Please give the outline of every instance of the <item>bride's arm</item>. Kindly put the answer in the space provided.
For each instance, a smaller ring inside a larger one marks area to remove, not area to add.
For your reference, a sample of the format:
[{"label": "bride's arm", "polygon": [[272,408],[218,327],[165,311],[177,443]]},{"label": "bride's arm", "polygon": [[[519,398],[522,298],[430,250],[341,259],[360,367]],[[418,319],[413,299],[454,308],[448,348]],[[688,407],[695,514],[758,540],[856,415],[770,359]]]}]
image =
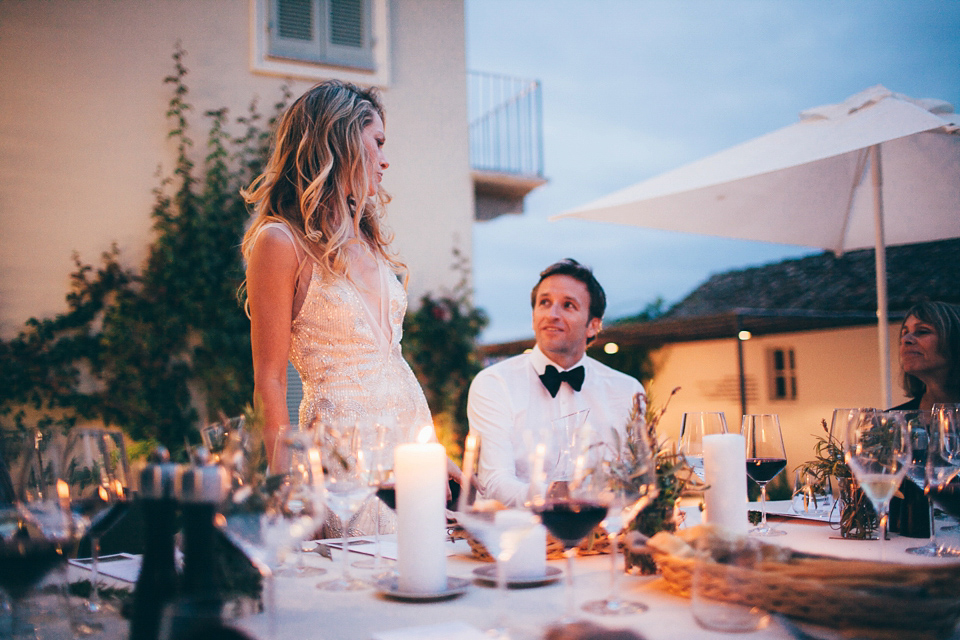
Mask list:
[{"label": "bride's arm", "polygon": [[290,344],[294,288],[298,270],[298,261],[294,246],[281,230],[267,228],[261,233],[252,249],[247,269],[247,289],[251,319],[251,341],[254,375],[254,405],[265,418],[264,436],[268,459],[272,462],[275,444],[280,428],[289,422],[286,404],[286,371]]}]

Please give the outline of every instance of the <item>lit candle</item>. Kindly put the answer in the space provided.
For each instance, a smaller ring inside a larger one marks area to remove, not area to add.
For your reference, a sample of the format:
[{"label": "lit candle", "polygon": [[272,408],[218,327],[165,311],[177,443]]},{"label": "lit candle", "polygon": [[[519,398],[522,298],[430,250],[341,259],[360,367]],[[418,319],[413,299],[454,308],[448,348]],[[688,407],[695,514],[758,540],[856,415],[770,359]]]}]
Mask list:
[{"label": "lit candle", "polygon": [[748,526],[745,444],[743,436],[738,434],[714,434],[703,436],[704,469],[705,481],[709,488],[705,492],[706,511],[704,517],[709,524],[719,526],[738,534],[746,534]]},{"label": "lit candle", "polygon": [[445,449],[439,443],[420,442],[396,446],[394,466],[396,490],[399,588],[404,591],[418,593],[436,593],[445,590],[447,586],[445,541],[446,537],[445,507],[447,482]]}]

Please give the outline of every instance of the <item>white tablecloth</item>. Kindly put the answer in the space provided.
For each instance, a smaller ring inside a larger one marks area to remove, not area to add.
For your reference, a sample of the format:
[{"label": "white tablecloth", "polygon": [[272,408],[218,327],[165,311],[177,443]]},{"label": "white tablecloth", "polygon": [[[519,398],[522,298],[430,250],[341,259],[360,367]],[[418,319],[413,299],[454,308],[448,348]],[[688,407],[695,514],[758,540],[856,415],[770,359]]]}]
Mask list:
[{"label": "white tablecloth", "polygon": [[[464,595],[448,601],[417,603],[392,601],[373,590],[345,593],[319,591],[314,584],[328,576],[317,578],[277,578],[276,585],[279,623],[275,640],[369,640],[377,633],[443,622],[464,622],[484,629],[496,616],[492,608],[496,594],[492,588],[473,584]],[[662,578],[621,576],[621,593],[649,605],[647,612],[613,618],[583,614],[584,618],[612,628],[630,628],[650,640],[685,638],[729,640],[732,635],[707,631],[698,627],[691,614],[688,600],[664,592]],[[837,533],[821,523],[798,520],[782,520],[777,523],[788,534],[767,540],[799,550],[842,557],[879,558],[879,541],[840,540]],[[563,585],[561,581],[544,587],[510,590],[505,606],[508,620],[527,629],[542,629],[564,613]],[[608,588],[610,560],[608,556],[576,558],[575,581],[577,604],[605,596]],[[943,563],[943,559],[923,558],[904,553],[905,548],[922,544],[926,541],[893,536],[887,542],[887,560],[896,562]],[[472,571],[482,564],[469,557],[469,550],[461,540],[460,552],[448,558],[448,573],[453,577],[472,578]],[[237,625],[250,631],[262,640],[270,640],[268,617],[260,615],[237,621]],[[794,638],[776,619],[768,628],[749,635],[756,640]],[[338,571],[340,565],[310,554],[309,562],[326,567],[331,575]],[[688,525],[700,520],[696,510],[690,510]],[[958,544],[957,532],[945,534],[954,544]],[[358,577],[370,573],[353,569]],[[557,566],[564,567],[563,561],[553,561]]]}]

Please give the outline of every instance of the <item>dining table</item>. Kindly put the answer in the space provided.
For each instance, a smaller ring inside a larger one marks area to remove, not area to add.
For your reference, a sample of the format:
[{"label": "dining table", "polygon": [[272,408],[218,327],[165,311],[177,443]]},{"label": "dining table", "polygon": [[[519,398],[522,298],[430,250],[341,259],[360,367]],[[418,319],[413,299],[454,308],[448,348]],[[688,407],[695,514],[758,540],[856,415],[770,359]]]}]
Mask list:
[{"label": "dining table", "polygon": [[[483,634],[500,616],[524,638],[541,638],[563,616],[565,609],[563,578],[535,586],[509,589],[501,599],[491,583],[477,578],[474,571],[487,564],[475,559],[466,540],[447,540],[447,574],[468,583],[462,592],[445,599],[422,601],[398,599],[372,581],[369,589],[346,592],[318,590],[317,583],[340,572],[340,550],[327,545],[331,558],[308,552],[305,562],[327,569],[327,575],[316,577],[274,577],[272,593],[267,595],[267,612],[229,616],[228,623],[261,640],[467,640],[488,637]],[[620,595],[648,606],[645,611],[621,616],[602,616],[579,611],[582,619],[605,628],[628,630],[647,640],[689,639],[730,640],[732,634],[701,629],[692,615],[690,599],[671,594],[662,576],[619,575]],[[841,538],[837,529],[823,518],[789,517],[788,502],[767,502],[771,522],[786,534],[763,540],[799,551],[837,557],[880,560],[879,541]],[[612,575],[609,555],[578,556],[574,563],[574,585],[577,604],[607,596]],[[797,623],[774,614],[765,628],[744,635],[756,640],[795,638],[842,638],[836,631]],[[922,557],[906,553],[906,549],[927,542],[890,533],[886,546],[887,561],[922,564],[955,563],[960,572],[960,559]],[[683,528],[700,523],[700,511],[695,505],[683,507]],[[105,630],[100,637],[111,640],[125,637],[126,626],[118,623]],[[960,548],[960,533],[946,530],[939,537],[948,545]],[[371,544],[359,544],[349,554],[359,559],[370,552]],[[370,577],[374,571],[352,568],[357,577]],[[566,570],[562,560],[549,560],[548,566]],[[383,535],[384,546],[388,549],[395,536]],[[956,629],[949,640],[960,640],[960,633]]]}]

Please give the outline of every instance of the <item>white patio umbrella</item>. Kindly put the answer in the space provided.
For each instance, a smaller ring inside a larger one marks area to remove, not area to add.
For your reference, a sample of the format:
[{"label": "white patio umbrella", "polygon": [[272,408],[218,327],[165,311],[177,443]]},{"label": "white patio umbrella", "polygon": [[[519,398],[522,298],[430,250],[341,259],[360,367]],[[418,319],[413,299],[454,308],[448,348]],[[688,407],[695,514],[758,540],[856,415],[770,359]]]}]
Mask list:
[{"label": "white patio umbrella", "polygon": [[885,407],[890,405],[891,391],[886,289],[885,246],[960,237],[960,122],[949,103],[938,100],[915,100],[877,85],[836,104],[803,111],[796,123],[627,188],[551,218],[569,217],[718,236],[824,248],[839,254],[847,250],[876,247],[878,338]]}]

